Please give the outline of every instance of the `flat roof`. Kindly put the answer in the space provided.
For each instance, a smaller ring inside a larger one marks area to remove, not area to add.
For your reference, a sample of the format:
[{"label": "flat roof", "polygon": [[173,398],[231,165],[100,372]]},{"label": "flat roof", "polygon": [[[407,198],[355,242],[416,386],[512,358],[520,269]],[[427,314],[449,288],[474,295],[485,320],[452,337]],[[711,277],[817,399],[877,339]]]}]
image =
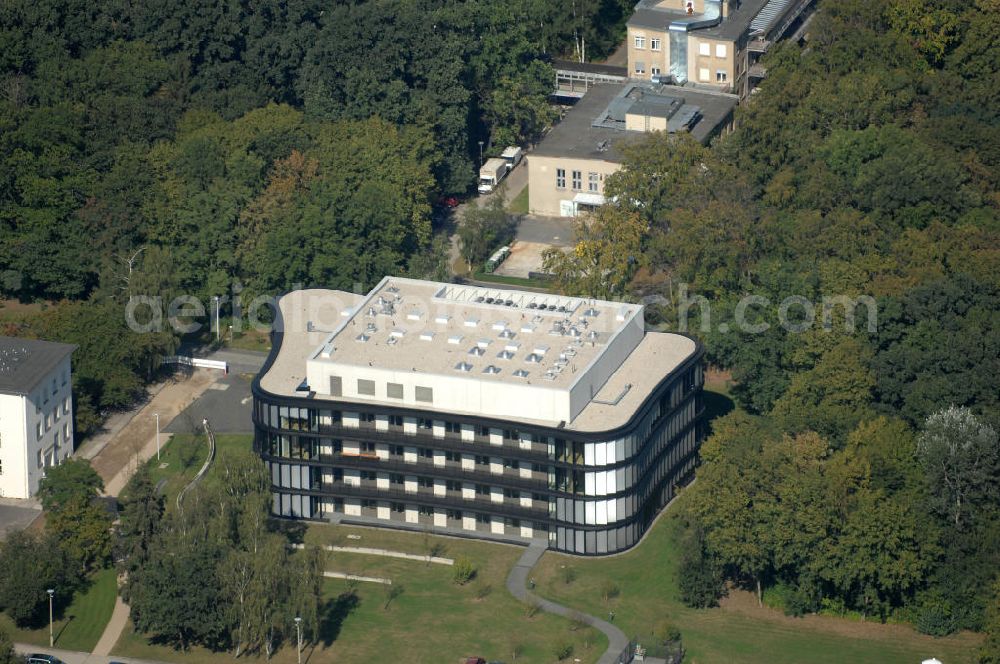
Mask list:
[{"label": "flat roof", "polygon": [[[737,8],[715,26],[692,28],[690,32],[699,37],[706,37],[735,42],[748,30],[752,21],[771,0],[742,0]],[[695,22],[707,17],[707,15],[699,15],[689,16],[685,11],[667,7],[658,6],[659,0],[640,0],[636,5],[635,9],[627,24],[631,26],[661,30],[667,30],[672,22]],[[779,4],[782,0],[773,0]],[[712,18],[718,18],[713,13]]]},{"label": "flat roof", "polygon": [[0,336],[0,393],[27,395],[58,366],[60,362],[77,348],[75,345],[37,340]]},{"label": "flat roof", "polygon": [[[545,380],[548,387],[568,387],[579,373],[602,354],[609,341],[636,315],[641,315],[642,305],[577,298],[534,292],[451,284],[401,278],[386,278],[361,302],[340,328],[329,335],[309,359],[437,375],[469,374],[480,379],[518,384]],[[528,372],[525,376],[514,375],[518,369]]]},{"label": "flat roof", "polygon": [[[467,374],[469,380],[569,390],[576,378],[581,377],[609,345],[587,341],[592,330],[597,340],[610,338],[619,326],[641,313],[642,306],[504,289],[485,288],[387,277],[366,296],[323,289],[298,290],[279,298],[281,342],[275,345],[268,369],[259,376],[261,389],[274,395],[396,407],[401,403],[380,398],[333,397],[305,387],[308,363],[321,362],[448,376],[462,375],[455,365],[466,363],[473,367]],[[691,339],[678,334],[646,332],[628,354],[610,365],[608,377],[574,418],[567,422],[519,416],[502,417],[509,421],[587,432],[610,430],[626,424],[662,380],[695,354],[698,345]],[[493,418],[491,413],[417,404],[418,410]],[[567,320],[576,325],[586,318],[593,322],[576,337],[564,327],[557,335],[553,330]],[[542,347],[545,351],[537,363],[527,363],[527,356]],[[509,360],[498,357],[510,344],[519,344]],[[542,377],[558,365],[563,368],[550,380]],[[486,303],[487,292],[499,297],[501,302]],[[499,373],[483,373],[490,365],[500,368]],[[535,326],[532,332],[521,332],[521,326]],[[517,370],[527,370],[526,378],[514,375]],[[483,348],[483,354],[468,354],[475,348]],[[546,306],[544,314],[536,307],[543,302]],[[476,328],[465,324],[476,319]],[[500,334],[507,329],[513,336]]]},{"label": "flat roof", "polygon": [[[631,131],[611,126],[623,124],[627,113],[638,105],[638,112],[652,108],[654,104],[661,109],[687,107],[700,113],[701,117],[688,132],[697,140],[705,143],[731,114],[738,101],[737,95],[697,90],[690,87],[666,85],[634,80],[621,84],[599,84],[592,86],[543,139],[530,155],[567,158],[596,159],[617,163],[622,161],[621,148],[646,137],[646,132]],[[597,121],[604,126],[594,126]]]}]

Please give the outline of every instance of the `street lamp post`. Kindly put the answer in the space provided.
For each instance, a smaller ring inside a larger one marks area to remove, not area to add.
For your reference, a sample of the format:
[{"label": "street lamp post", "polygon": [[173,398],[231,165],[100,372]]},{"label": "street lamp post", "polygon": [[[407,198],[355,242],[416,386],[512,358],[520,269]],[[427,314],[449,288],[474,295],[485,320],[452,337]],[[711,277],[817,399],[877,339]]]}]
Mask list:
[{"label": "street lamp post", "polygon": [[48,589],[47,593],[49,597],[49,610],[50,618],[49,625],[50,647],[51,649],[54,645],[53,626],[53,603],[54,589]]},{"label": "street lamp post", "polygon": [[301,626],[302,618],[297,616],[294,620],[296,625],[297,635],[297,660],[298,664],[301,664],[302,637],[301,630]]},{"label": "street lamp post", "polygon": [[480,168],[482,167],[483,163],[483,147],[484,143],[481,139],[479,142],[478,140],[479,152],[479,158],[480,156],[479,162]]},{"label": "street lamp post", "polygon": [[215,304],[215,321],[216,337],[216,341],[220,341],[220,318],[219,311],[220,301],[219,296],[212,296]]},{"label": "street lamp post", "polygon": [[156,440],[157,460],[160,461],[160,436],[159,417],[158,413],[153,413],[156,423]]}]

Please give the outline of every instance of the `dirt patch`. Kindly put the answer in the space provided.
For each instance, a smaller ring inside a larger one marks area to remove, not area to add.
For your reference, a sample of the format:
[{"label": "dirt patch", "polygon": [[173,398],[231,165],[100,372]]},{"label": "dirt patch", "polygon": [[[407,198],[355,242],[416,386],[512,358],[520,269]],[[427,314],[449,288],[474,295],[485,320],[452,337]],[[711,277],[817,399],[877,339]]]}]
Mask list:
[{"label": "dirt patch", "polygon": [[[113,486],[121,482],[111,482],[124,470],[137,467],[138,463],[145,460],[143,451],[152,441],[155,447],[156,423],[153,413],[158,413],[161,433],[170,422],[220,377],[221,373],[207,370],[197,370],[187,375],[178,372],[148,403],[139,408],[127,425],[92,459],[92,465],[101,477],[109,494],[115,495],[120,487]],[[161,434],[161,444],[167,438]]]},{"label": "dirt patch", "polygon": [[[823,615],[807,615],[800,618],[787,616],[780,611],[767,606],[759,607],[755,593],[737,589],[730,589],[728,596],[720,600],[720,606],[723,611],[745,615],[756,619],[833,634],[847,638],[857,638],[873,640],[900,639],[917,643],[925,642],[929,648],[936,642],[935,638],[916,632],[911,626],[900,624],[883,624],[876,621],[862,621]],[[975,647],[981,640],[980,636],[972,632],[963,632],[948,638],[968,643],[970,647]]]}]

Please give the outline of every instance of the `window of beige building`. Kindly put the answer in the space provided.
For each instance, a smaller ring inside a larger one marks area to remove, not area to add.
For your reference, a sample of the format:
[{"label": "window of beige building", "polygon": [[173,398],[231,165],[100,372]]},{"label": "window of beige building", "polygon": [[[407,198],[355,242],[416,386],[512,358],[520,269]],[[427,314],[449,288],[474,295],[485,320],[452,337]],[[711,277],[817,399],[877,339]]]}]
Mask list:
[{"label": "window of beige building", "polygon": [[572,173],[572,190],[582,190],[582,171],[574,170]]},{"label": "window of beige building", "polygon": [[727,72],[723,70],[717,70],[716,75],[716,82],[727,82]]},{"label": "window of beige building", "polygon": [[658,38],[650,38],[650,48],[655,51],[659,51],[661,47],[661,40]]},{"label": "window of beige building", "polygon": [[706,42],[700,42],[699,45],[699,55],[704,56],[709,56],[711,53],[710,44]]},{"label": "window of beige building", "polygon": [[640,49],[645,49],[645,37],[636,35],[634,39],[635,48]]},{"label": "window of beige building", "polygon": [[556,169],[556,187],[563,190],[566,186],[566,170],[561,168]]},{"label": "window of beige building", "polygon": [[725,58],[727,54],[727,48],[725,44],[717,44],[715,48],[715,53],[716,57],[721,58]]},{"label": "window of beige building", "polygon": [[710,72],[708,68],[699,68],[699,81],[710,81]]},{"label": "window of beige building", "polygon": [[638,60],[635,64],[635,74],[641,74],[645,73],[645,63]]},{"label": "window of beige building", "polygon": [[592,192],[597,192],[599,189],[599,173],[595,172],[589,172],[588,175],[588,190]]}]

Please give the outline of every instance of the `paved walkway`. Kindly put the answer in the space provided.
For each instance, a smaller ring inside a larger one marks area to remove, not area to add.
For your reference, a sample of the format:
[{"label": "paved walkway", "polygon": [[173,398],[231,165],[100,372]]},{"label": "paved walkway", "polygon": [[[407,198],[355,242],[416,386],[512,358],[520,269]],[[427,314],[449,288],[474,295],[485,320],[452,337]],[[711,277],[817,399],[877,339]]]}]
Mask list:
[{"label": "paved walkway", "polygon": [[102,635],[98,642],[95,646],[93,651],[93,655],[99,657],[104,657],[109,656],[121,635],[127,625],[130,615],[130,610],[128,605],[124,603],[120,595],[116,594],[116,600],[112,615],[108,622]]},{"label": "paved walkway", "polygon": [[[440,564],[449,566],[454,565],[454,559],[443,557],[407,553],[379,548],[343,546],[335,545],[324,545],[323,549],[328,551],[335,552],[352,553],[387,557],[411,560],[428,563]],[[300,549],[305,549],[305,544],[293,544],[291,548]]]},{"label": "paved walkway", "polygon": [[621,630],[608,622],[542,598],[527,590],[526,585],[531,571],[546,550],[546,544],[538,542],[529,546],[508,575],[506,585],[509,592],[522,602],[535,602],[542,610],[571,619],[578,619],[604,633],[610,639],[608,648],[598,661],[598,664],[617,664],[620,653],[628,646],[629,640]]}]

